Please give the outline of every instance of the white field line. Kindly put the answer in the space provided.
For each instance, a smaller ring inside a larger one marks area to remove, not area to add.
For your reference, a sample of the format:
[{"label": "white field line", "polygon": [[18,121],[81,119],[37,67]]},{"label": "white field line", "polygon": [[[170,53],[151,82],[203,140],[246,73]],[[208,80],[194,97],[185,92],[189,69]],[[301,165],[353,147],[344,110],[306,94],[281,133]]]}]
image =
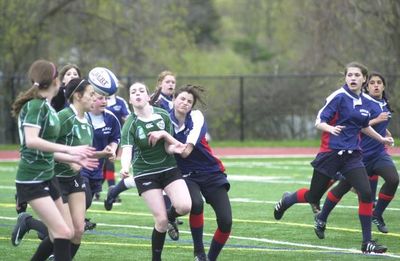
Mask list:
[{"label": "white field line", "polygon": [[[341,248],[333,247],[308,244],[299,243],[286,241],[280,241],[266,238],[244,237],[231,235],[230,238],[240,240],[268,243],[270,244],[288,246],[305,248],[332,251],[336,251],[346,253],[351,253],[360,254],[360,250],[352,248]],[[109,224],[103,223],[97,223],[97,227],[102,227],[100,226],[106,227],[129,228],[147,230],[151,231],[155,228],[147,226],[127,225]],[[388,254],[380,254],[376,256],[383,256],[387,257],[400,258],[400,255]],[[12,218],[0,216],[0,219],[9,220],[16,220],[16,218]],[[180,233],[189,235],[192,232],[184,230],[180,230]],[[204,233],[204,236],[212,237],[215,235],[208,233]],[[289,248],[287,251],[291,251]]]}]

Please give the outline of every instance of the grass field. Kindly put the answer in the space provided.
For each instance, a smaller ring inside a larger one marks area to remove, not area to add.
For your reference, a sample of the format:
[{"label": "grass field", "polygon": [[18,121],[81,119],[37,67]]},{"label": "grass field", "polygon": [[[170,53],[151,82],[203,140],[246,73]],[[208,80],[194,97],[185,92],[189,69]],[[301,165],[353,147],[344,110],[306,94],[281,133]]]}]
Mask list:
[{"label": "grass field", "polygon": [[[230,195],[233,212],[233,229],[231,237],[221,254],[219,260],[381,260],[400,258],[400,224],[399,220],[400,204],[399,200],[395,199],[385,213],[385,220],[391,233],[381,235],[373,225],[373,237],[389,247],[388,255],[362,255],[359,250],[361,243],[361,232],[357,212],[357,199],[355,194],[349,193],[333,212],[328,222],[325,240],[319,240],[315,235],[313,229],[313,215],[309,205],[297,205],[291,208],[279,222],[273,219],[273,207],[284,191],[293,191],[301,187],[308,187],[311,174],[310,158],[280,158],[234,159],[223,159],[231,185]],[[75,260],[150,260],[151,234],[153,220],[143,202],[134,189],[121,194],[122,204],[116,204],[111,212],[105,211],[102,203],[95,203],[86,215],[98,224],[96,229],[85,233],[82,245]],[[10,234],[16,219],[14,200],[15,187],[14,180],[17,162],[0,162],[0,169],[0,260],[28,260],[40,242],[33,231],[27,235],[19,247],[13,247],[10,242]],[[193,260],[192,246],[187,217],[183,217],[184,224],[180,228],[181,236],[178,242],[167,239],[163,253],[163,260]],[[213,210],[207,206],[205,210],[205,234],[204,239],[207,248],[216,226]],[[400,159],[395,157],[397,166]],[[105,192],[101,196],[104,200]]]}]

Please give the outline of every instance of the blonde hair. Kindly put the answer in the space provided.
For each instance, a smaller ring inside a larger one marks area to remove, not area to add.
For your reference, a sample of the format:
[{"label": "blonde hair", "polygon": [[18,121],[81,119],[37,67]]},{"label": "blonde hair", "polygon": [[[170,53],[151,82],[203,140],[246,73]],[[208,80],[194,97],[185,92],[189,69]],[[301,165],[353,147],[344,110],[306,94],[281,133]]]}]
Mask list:
[{"label": "blonde hair", "polygon": [[157,82],[154,93],[151,95],[150,104],[155,105],[161,93],[161,84],[163,80],[164,80],[166,76],[172,76],[175,78],[176,78],[176,74],[173,73],[173,72],[166,70],[160,73],[157,78]]}]

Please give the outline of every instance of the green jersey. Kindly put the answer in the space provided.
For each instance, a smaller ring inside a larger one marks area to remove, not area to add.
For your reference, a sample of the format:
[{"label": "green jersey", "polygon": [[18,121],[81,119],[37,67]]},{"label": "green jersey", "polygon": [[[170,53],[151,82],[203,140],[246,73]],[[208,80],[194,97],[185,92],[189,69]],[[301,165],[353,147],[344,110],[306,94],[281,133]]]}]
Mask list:
[{"label": "green jersey", "polygon": [[50,142],[55,142],[58,136],[60,129],[59,119],[55,110],[51,106],[49,102],[45,99],[33,99],[29,101],[22,107],[18,117],[18,124],[19,136],[21,145],[20,150],[20,158],[16,179],[16,183],[40,183],[52,179],[54,175],[54,156],[52,152],[44,152],[36,149],[26,148],[25,133],[24,127],[32,127],[40,129],[39,133],[39,137]]},{"label": "green jersey", "polygon": [[[84,119],[78,118],[76,110],[71,103],[70,107],[65,108],[58,113],[61,128],[57,143],[64,144],[69,146],[88,145],[92,145],[93,137],[93,131],[92,126],[89,121],[87,114],[86,113]],[[56,162],[55,167],[55,173],[57,177],[69,177],[74,176],[77,174],[67,163]]]},{"label": "green jersey", "polygon": [[168,113],[161,108],[153,107],[153,112],[151,119],[145,120],[138,117],[134,114],[131,114],[127,119],[123,126],[121,138],[121,147],[128,146],[134,147],[134,154],[132,160],[132,164],[134,176],[140,176],[153,174],[157,174],[176,167],[176,162],[174,156],[167,153],[164,146],[165,142],[164,139],[158,141],[155,146],[149,145],[148,136],[148,132],[155,131],[164,130],[172,135],[172,125]]}]

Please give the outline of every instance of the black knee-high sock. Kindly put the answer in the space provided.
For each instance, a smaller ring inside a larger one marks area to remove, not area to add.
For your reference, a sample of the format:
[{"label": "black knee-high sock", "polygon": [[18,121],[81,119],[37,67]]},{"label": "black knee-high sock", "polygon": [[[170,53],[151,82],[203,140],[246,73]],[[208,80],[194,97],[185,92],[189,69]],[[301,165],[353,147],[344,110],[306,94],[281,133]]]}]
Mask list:
[{"label": "black knee-high sock", "polygon": [[180,214],[176,212],[176,210],[172,205],[171,208],[170,207],[167,211],[168,220],[171,222],[173,222],[177,219],[175,218],[181,216]]},{"label": "black knee-high sock", "polygon": [[71,255],[71,243],[69,239],[63,239],[57,238],[55,239],[54,240],[54,252],[55,260],[60,261],[68,261],[72,260]]},{"label": "black knee-high sock", "polygon": [[36,219],[32,217],[26,219],[26,223],[29,229],[32,229],[38,232],[38,234],[39,238],[43,240],[44,238],[48,236],[48,232],[47,228],[42,221]]},{"label": "black knee-high sock", "polygon": [[124,181],[125,180],[121,180],[110,192],[109,196],[114,199],[118,197],[119,194],[128,189],[125,184]]},{"label": "black knee-high sock", "polygon": [[75,244],[71,242],[71,259],[73,259],[77,252],[80,246],[80,244]]},{"label": "black knee-high sock", "polygon": [[152,237],[152,260],[155,261],[161,261],[161,256],[165,240],[166,232],[161,233],[154,228],[153,230]]},{"label": "black knee-high sock", "polygon": [[167,209],[171,208],[172,204],[170,198],[169,199],[168,195],[163,195],[164,201],[166,206],[166,210]]},{"label": "black knee-high sock", "polygon": [[36,251],[31,259],[31,261],[42,261],[47,259],[53,252],[53,244],[48,236],[43,240],[42,240]]}]

